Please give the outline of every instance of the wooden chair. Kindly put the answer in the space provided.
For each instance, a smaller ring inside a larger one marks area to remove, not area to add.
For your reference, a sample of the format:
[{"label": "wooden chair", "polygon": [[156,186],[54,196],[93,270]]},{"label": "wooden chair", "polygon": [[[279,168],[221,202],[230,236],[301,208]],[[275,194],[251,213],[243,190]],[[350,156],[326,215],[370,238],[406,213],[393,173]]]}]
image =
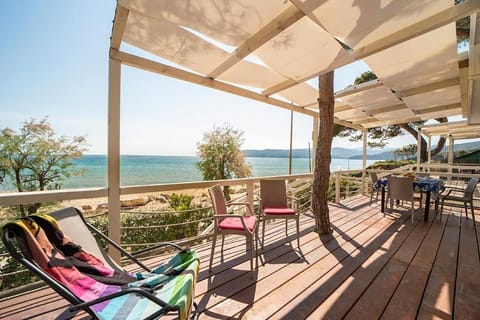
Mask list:
[{"label": "wooden chair", "polygon": [[[220,185],[216,185],[208,189],[211,199],[215,216],[214,234],[212,243],[209,270],[211,272],[216,243],[216,239],[218,235],[222,235],[222,243],[221,250],[223,255],[224,239],[225,234],[235,234],[245,236],[250,249],[250,269],[253,276],[253,256],[256,255],[256,243],[258,232],[258,223],[257,218],[253,213],[253,209],[250,203],[246,202],[231,202],[227,203],[224,196],[222,188]],[[248,210],[246,216],[234,214],[229,214],[227,208],[236,205],[245,206]],[[254,241],[255,243],[255,252],[254,249]]]},{"label": "wooden chair", "polygon": [[411,210],[410,208],[412,219],[412,224],[414,221],[414,202],[419,199],[420,204],[420,208],[422,208],[422,197],[415,197],[413,188],[413,184],[411,179],[407,177],[401,177],[389,176],[387,186],[388,184],[388,197],[390,200],[390,210],[393,211],[393,206],[394,200],[407,201],[411,202]]},{"label": "wooden chair", "polygon": [[473,220],[475,223],[475,218],[473,202],[473,195],[475,191],[477,185],[480,179],[474,177],[470,179],[466,187],[466,188],[451,187],[447,187],[444,194],[440,195],[441,206],[440,213],[440,221],[443,213],[443,208],[446,200],[447,204],[454,205],[457,203],[463,203],[465,210],[466,219],[468,216],[467,204],[471,205],[470,206]]},{"label": "wooden chair", "polygon": [[[260,209],[262,221],[262,248],[264,244],[265,228],[265,222],[268,220],[281,219],[285,219],[285,232],[288,237],[288,219],[296,220],[297,245],[300,250],[299,232],[299,218],[298,199],[287,196],[285,180],[260,180]],[[291,206],[289,206],[289,199]]]}]

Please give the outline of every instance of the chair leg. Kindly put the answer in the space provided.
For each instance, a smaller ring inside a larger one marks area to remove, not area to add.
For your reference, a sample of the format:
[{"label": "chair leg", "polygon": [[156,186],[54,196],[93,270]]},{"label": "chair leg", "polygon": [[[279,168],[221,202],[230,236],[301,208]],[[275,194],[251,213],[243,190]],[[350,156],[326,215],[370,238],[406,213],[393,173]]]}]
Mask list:
[{"label": "chair leg", "polygon": [[468,203],[464,202],[465,214],[466,219],[468,219],[468,211],[467,204]]},{"label": "chair leg", "polygon": [[254,247],[254,238],[253,236],[249,236],[248,238],[247,236],[247,241],[250,241],[250,261],[251,277],[253,280],[253,271],[254,271],[253,267],[253,263]]},{"label": "chair leg", "polygon": [[265,229],[265,216],[262,220],[262,253],[264,249],[264,245]]},{"label": "chair leg", "polygon": [[222,236],[221,253],[221,260],[223,263],[223,257],[224,247],[224,243],[225,235],[224,234],[220,235]]},{"label": "chair leg", "polygon": [[286,237],[288,237],[288,219],[285,219],[285,229]]},{"label": "chair leg", "polygon": [[411,204],[411,211],[412,225],[414,222],[414,201],[412,201]]},{"label": "chair leg", "polygon": [[214,233],[212,241],[211,253],[210,258],[209,268],[209,272],[211,272],[211,268],[212,268],[214,254],[216,242],[217,235],[218,234]]},{"label": "chair leg", "polygon": [[444,199],[442,199],[441,204],[440,212],[439,219],[440,217],[440,222],[441,222],[443,214],[444,203]]},{"label": "chair leg", "polygon": [[370,197],[370,200],[369,205],[373,204],[372,203],[373,197],[373,190]]},{"label": "chair leg", "polygon": [[299,233],[299,217],[297,217],[296,222],[297,239],[297,244],[299,250],[300,248]]},{"label": "chair leg", "polygon": [[475,223],[475,217],[473,203],[473,199],[470,203],[471,210],[472,216],[472,218],[475,226],[476,221]]}]

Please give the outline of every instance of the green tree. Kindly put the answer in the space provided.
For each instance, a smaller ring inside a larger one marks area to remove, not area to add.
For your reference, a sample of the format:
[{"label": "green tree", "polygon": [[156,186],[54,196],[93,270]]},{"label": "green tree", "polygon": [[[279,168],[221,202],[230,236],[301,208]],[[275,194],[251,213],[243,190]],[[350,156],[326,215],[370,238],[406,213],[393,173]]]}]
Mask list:
[{"label": "green tree", "polygon": [[[195,164],[201,172],[204,180],[220,180],[236,178],[242,178],[251,176],[251,167],[246,163],[244,154],[241,151],[241,146],[244,141],[242,137],[243,132],[233,128],[227,124],[222,127],[216,127],[211,131],[204,133],[202,142],[197,143],[197,155],[202,159]],[[227,199],[229,199],[229,190],[227,185],[223,190]]]},{"label": "green tree", "polygon": [[[2,183],[12,185],[18,192],[52,190],[61,188],[61,182],[72,174],[80,174],[73,170],[72,160],[81,156],[85,150],[85,136],[73,137],[58,136],[45,118],[39,121],[34,119],[24,122],[18,133],[10,128],[3,128],[0,132],[0,175]],[[42,204],[36,203],[27,206],[28,213],[35,213]],[[20,206],[21,216],[25,215],[25,206]]]}]

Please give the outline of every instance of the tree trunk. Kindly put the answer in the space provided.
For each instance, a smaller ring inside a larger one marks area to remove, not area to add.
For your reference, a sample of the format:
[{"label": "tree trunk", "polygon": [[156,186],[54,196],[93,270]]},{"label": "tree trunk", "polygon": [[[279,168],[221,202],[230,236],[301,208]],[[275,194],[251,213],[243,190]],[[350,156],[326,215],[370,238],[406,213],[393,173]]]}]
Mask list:
[{"label": "tree trunk", "polygon": [[[420,154],[421,162],[425,162],[428,160],[428,156],[427,143],[426,141],[422,136],[420,150]],[[440,137],[437,143],[437,145],[435,149],[431,150],[431,155],[433,156],[441,152],[446,142],[446,138],[444,137]],[[418,139],[418,131],[410,126],[409,124],[401,124],[400,127],[401,127],[406,131],[412,135],[415,139]],[[448,118],[444,117],[445,118],[435,118],[437,119],[434,119],[440,123],[448,122]]]},{"label": "tree trunk", "polygon": [[319,96],[318,100],[320,119],[319,134],[317,138],[317,148],[315,156],[315,163],[314,178],[312,188],[312,208],[316,224],[316,231],[320,234],[331,234],[332,230],[330,226],[330,221],[327,195],[329,186],[331,154],[331,145],[333,136],[334,114],[334,96],[333,83],[334,73],[331,71],[327,73],[319,76]]}]

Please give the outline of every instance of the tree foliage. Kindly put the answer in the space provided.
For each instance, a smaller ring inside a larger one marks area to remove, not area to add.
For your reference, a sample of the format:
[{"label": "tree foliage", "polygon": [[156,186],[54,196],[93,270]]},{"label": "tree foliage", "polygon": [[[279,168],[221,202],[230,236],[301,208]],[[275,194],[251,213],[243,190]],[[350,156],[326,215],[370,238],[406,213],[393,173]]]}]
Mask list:
[{"label": "tree foliage", "polygon": [[[72,160],[81,156],[85,150],[85,136],[74,137],[58,136],[45,118],[39,121],[33,119],[25,122],[18,132],[8,128],[3,128],[0,132],[0,182],[13,186],[19,192],[60,189],[63,180],[73,174],[80,174],[73,170]],[[35,213],[41,204],[28,205],[28,213]],[[22,205],[19,209],[24,216],[25,211]]]},{"label": "tree foliage", "polygon": [[395,159],[404,159],[406,160],[414,158],[417,152],[417,145],[415,144],[411,144],[404,146],[401,148],[394,151],[393,154]]},{"label": "tree foliage", "polygon": [[[202,142],[197,143],[197,155],[202,159],[195,164],[201,172],[204,180],[220,180],[236,178],[242,178],[251,176],[251,167],[246,163],[244,154],[241,151],[241,146],[244,141],[242,137],[243,132],[232,127],[226,124],[222,127],[216,127],[211,131],[204,133]],[[227,198],[229,198],[228,191],[226,187],[225,191]]]}]

